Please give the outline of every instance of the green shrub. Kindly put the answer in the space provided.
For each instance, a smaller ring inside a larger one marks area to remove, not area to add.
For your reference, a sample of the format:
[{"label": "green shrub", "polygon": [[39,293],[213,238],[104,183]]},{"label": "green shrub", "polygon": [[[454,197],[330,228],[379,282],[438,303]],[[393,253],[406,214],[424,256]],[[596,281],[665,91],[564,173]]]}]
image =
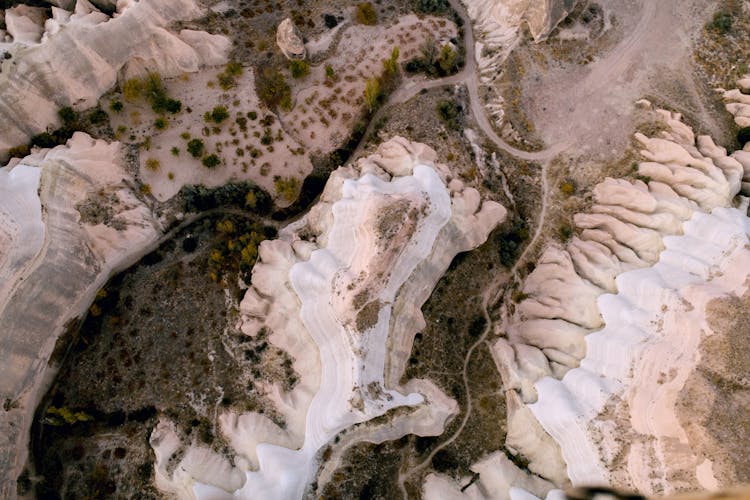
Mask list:
[{"label": "green shrub", "polygon": [[240,63],[232,61],[227,64],[225,68],[225,72],[230,75],[235,76],[239,76],[243,73],[243,69]]},{"label": "green shrub", "polygon": [[178,147],[174,146],[175,147],[172,147],[170,151],[173,156],[179,156],[180,152],[180,150]]},{"label": "green shrub", "polygon": [[564,223],[559,226],[558,231],[561,241],[565,242],[569,240],[573,234],[573,229],[568,223]]},{"label": "green shrub", "polygon": [[200,139],[191,139],[187,144],[187,149],[190,154],[195,158],[199,158],[202,156],[205,147],[203,141]]},{"label": "green shrub", "polygon": [[462,110],[461,107],[452,101],[448,100],[444,100],[439,102],[436,108],[436,111],[439,117],[445,124],[454,129],[458,127],[458,119]]},{"label": "green shrub", "polygon": [[565,182],[560,185],[560,190],[564,195],[568,196],[572,195],[575,191],[575,185],[571,182],[567,181],[569,182]]},{"label": "green shrub", "polygon": [[299,182],[296,178],[290,177],[283,178],[281,177],[274,177],[274,186],[277,193],[280,197],[289,202],[291,202],[295,200],[298,194],[299,188]]},{"label": "green shrub", "polygon": [[303,60],[292,60],[289,64],[290,69],[292,77],[296,79],[304,78],[309,74],[310,70],[309,63]]},{"label": "green shrub", "polygon": [[129,101],[134,101],[141,97],[143,93],[143,85],[141,81],[137,78],[133,78],[125,81],[122,85],[122,92],[125,99]]},{"label": "green shrub", "polygon": [[365,25],[375,25],[377,22],[377,14],[374,9],[373,5],[369,2],[364,2],[357,5],[356,12],[356,18],[358,23]]},{"label": "green shrub", "polygon": [[202,164],[206,167],[212,169],[218,166],[221,162],[219,158],[216,154],[210,154],[202,159]]},{"label": "green shrub", "polygon": [[212,110],[210,114],[211,119],[213,122],[218,124],[230,117],[229,113],[226,107],[221,105],[219,106],[215,106]]},{"label": "green shrub", "polygon": [[63,107],[58,111],[58,115],[61,119],[65,125],[70,125],[74,123],[78,120],[78,114],[70,107]]},{"label": "green shrub", "polygon": [[124,107],[123,103],[118,100],[114,100],[110,102],[110,104],[109,108],[114,112],[118,113],[122,111]]},{"label": "green shrub", "polygon": [[265,67],[260,72],[256,81],[256,85],[259,97],[269,108],[273,109],[279,107],[283,109],[291,109],[291,89],[287,83],[283,75],[278,69],[270,67]]},{"label": "green shrub", "polygon": [[163,117],[159,117],[155,120],[154,124],[155,128],[159,130],[163,130],[167,128],[168,124],[168,121]]},{"label": "green shrub", "polygon": [[447,0],[414,0],[414,9],[419,12],[426,13],[438,13],[447,12],[449,5]]},{"label": "green shrub", "polygon": [[721,34],[727,34],[731,29],[733,23],[733,19],[731,14],[723,11],[717,11],[714,15],[712,20],[708,27],[712,30],[717,32]]},{"label": "green shrub", "polygon": [[108,122],[109,117],[105,111],[98,107],[89,113],[88,119],[91,124],[99,125]]},{"label": "green shrub", "polygon": [[378,106],[381,95],[381,91],[380,80],[377,78],[368,78],[366,84],[364,94],[365,102],[368,107],[368,110],[371,112]]},{"label": "green shrub", "polygon": [[327,79],[333,79],[335,76],[335,72],[332,66],[330,65],[326,65],[325,68],[325,74]]}]

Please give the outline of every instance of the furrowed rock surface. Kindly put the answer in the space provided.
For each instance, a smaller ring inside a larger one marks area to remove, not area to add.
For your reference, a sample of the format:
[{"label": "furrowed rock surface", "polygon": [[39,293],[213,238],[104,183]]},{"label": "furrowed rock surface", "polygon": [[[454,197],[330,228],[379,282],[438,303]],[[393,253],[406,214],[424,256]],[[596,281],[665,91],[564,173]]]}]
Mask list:
[{"label": "furrowed rock surface", "polygon": [[77,0],[72,12],[52,6],[52,17],[46,18],[46,11],[21,5],[5,11],[9,42],[0,43],[0,49],[13,56],[0,62],[0,155],[6,154],[9,148],[28,142],[29,137],[61,124],[57,112],[60,107],[71,106],[82,109],[95,105],[100,96],[114,86],[118,79],[144,75],[147,71],[156,72],[165,77],[196,71],[203,65],[212,65],[225,63],[230,40],[222,36],[189,30],[173,33],[166,28],[172,22],[198,17],[202,13],[192,0],[164,0],[120,1],[112,17],[103,13],[86,0]]},{"label": "furrowed rock surface", "polygon": [[747,342],[748,316],[743,305],[750,296],[750,222],[747,199],[736,202],[745,169],[750,166],[746,151],[736,151],[730,155],[706,136],[696,137],[676,113],[654,110],[666,130],[653,139],[637,133],[644,160],[638,166],[639,180],[607,179],[594,188],[594,205],[574,218],[578,231],[565,245],[549,245],[522,286],[523,298],[506,322],[495,325],[502,337],[491,348],[506,391],[508,414],[506,449],[528,463],[526,472],[492,454],[471,468],[479,477],[456,480],[439,474],[428,475],[423,486],[426,497],[441,499],[480,498],[559,498],[562,492],[553,486],[607,484],[650,495],[726,487],[748,480],[750,471],[746,466],[746,443],[750,436],[750,418],[741,409],[750,397],[749,355],[737,346]]},{"label": "furrowed rock surface", "polygon": [[0,277],[0,351],[4,355],[0,368],[0,399],[6,403],[0,417],[0,498],[15,498],[16,478],[25,464],[29,429],[36,404],[53,370],[47,366],[57,339],[68,322],[84,313],[98,290],[114,271],[131,265],[149,244],[154,243],[160,233],[160,227],[148,207],[136,197],[130,187],[132,180],[123,167],[119,144],[95,140],[83,133],[76,133],[66,145],[37,152],[10,166],[0,169],[0,229]]},{"label": "furrowed rock surface", "polygon": [[[637,167],[641,180],[607,179],[594,188],[594,206],[573,218],[579,232],[564,246],[549,246],[523,285],[524,298],[509,321],[506,334],[492,348],[506,388],[511,390],[508,403],[524,406],[559,447],[558,459],[551,460],[549,441],[525,440],[523,434],[508,432],[507,447],[530,461],[529,470],[558,484],[566,475],[574,485],[604,483],[652,494],[729,485],[715,478],[700,432],[701,424],[694,424],[687,434],[684,415],[697,411],[701,401],[686,402],[679,396],[701,360],[700,344],[713,333],[707,322],[706,306],[715,297],[744,295],[750,262],[750,227],[746,203],[733,207],[745,169],[750,165],[743,150],[729,155],[707,136],[696,137],[677,114],[657,110],[667,130],[655,139],[636,134],[644,160]],[[721,361],[721,355],[714,353],[713,363]]]},{"label": "furrowed rock surface", "polygon": [[[477,191],[450,177],[447,168],[436,163],[434,150],[396,137],[382,145],[376,153],[353,166],[340,168],[331,175],[320,200],[305,217],[282,230],[278,240],[262,242],[251,286],[241,304],[244,333],[254,336],[262,327],[270,330],[270,341],[293,356],[295,370],[302,380],[287,394],[275,386],[268,390],[285,422],[283,429],[262,414],[221,415],[222,430],[237,454],[234,461],[245,477],[239,490],[232,482],[232,472],[216,475],[208,482],[184,480],[186,467],[178,466],[179,473],[163,479],[159,487],[186,498],[300,498],[315,477],[321,449],[347,428],[388,414],[389,426],[357,426],[358,439],[378,442],[407,434],[438,435],[458,405],[427,380],[412,380],[403,386],[397,385],[414,336],[424,321],[419,310],[456,253],[478,246],[505,216],[505,209],[493,201],[482,201]],[[168,432],[151,436],[155,449],[163,449],[170,440]],[[157,469],[168,460],[172,453],[159,451]],[[206,459],[207,466],[220,458]]]}]

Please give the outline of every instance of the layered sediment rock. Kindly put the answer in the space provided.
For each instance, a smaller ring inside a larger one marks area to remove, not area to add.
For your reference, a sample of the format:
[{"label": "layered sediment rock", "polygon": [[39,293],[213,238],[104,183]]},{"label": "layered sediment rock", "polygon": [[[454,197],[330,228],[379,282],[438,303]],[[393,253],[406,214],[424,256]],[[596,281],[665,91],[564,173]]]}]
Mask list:
[{"label": "layered sediment rock", "polygon": [[[278,240],[263,242],[251,285],[241,305],[244,333],[254,336],[262,327],[271,331],[270,341],[294,357],[294,369],[302,378],[290,393],[273,386],[268,390],[285,424],[282,428],[262,414],[221,415],[222,430],[237,453],[235,462],[246,477],[240,490],[233,485],[231,470],[205,484],[184,482],[177,474],[161,479],[160,487],[184,497],[194,494],[200,498],[260,497],[267,498],[300,498],[309,482],[314,479],[319,451],[341,432],[399,408],[387,431],[378,433],[381,439],[394,439],[411,432],[421,435],[440,435],[447,419],[458,410],[456,404],[429,381],[415,379],[402,386],[398,384],[415,334],[424,322],[419,309],[456,254],[478,246],[505,216],[505,210],[495,202],[481,200],[477,191],[452,178],[445,167],[434,163],[435,153],[425,146],[397,138],[382,145],[376,153],[352,167],[342,167],[332,174],[318,204],[301,220],[282,230]],[[170,442],[169,433],[156,433],[152,440],[157,451]],[[161,468],[172,454],[159,451]],[[363,439],[379,439],[364,432]]]},{"label": "layered sediment rock", "polygon": [[694,451],[699,444],[690,440],[676,417],[675,402],[698,361],[698,344],[711,333],[706,324],[706,304],[713,296],[743,292],[749,267],[747,206],[731,207],[740,188],[746,154],[741,150],[729,156],[707,136],[696,137],[674,112],[657,111],[668,130],[653,139],[637,134],[645,160],[638,165],[639,181],[607,179],[594,189],[595,203],[589,212],[574,216],[578,232],[565,247],[549,247],[523,285],[524,300],[518,305],[505,337],[493,347],[506,388],[514,389],[546,431],[560,447],[562,460],[550,464],[548,451],[509,436],[508,446],[531,460],[531,471],[551,479],[565,472],[574,484],[610,483],[652,493],[713,485],[704,457]]},{"label": "layered sediment rock", "polygon": [[0,263],[0,350],[3,354],[3,362],[0,366],[0,400],[5,402],[0,420],[0,498],[14,498],[16,493],[16,478],[25,463],[29,427],[46,376],[50,375],[47,365],[58,337],[69,321],[84,313],[97,291],[114,271],[130,265],[160,234],[159,225],[147,206],[138,199],[130,187],[132,180],[123,167],[119,144],[94,140],[84,133],[76,133],[66,145],[35,153],[12,166],[0,169]]}]

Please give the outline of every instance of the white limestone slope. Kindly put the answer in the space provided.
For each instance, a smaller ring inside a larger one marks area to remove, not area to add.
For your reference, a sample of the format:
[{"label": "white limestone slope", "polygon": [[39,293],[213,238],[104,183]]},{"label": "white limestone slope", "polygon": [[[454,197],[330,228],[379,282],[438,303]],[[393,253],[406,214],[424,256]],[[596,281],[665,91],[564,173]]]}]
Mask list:
[{"label": "white limestone slope", "polygon": [[[57,339],[68,321],[83,314],[93,300],[94,295],[114,271],[132,264],[159,235],[159,225],[150,211],[135,195],[129,186],[132,180],[123,166],[119,144],[94,140],[84,133],[76,133],[66,145],[37,152],[12,165],[0,168],[0,278],[0,351],[3,361],[0,365],[0,400],[12,402],[11,408],[0,413],[0,498],[15,498],[16,478],[25,463],[29,429],[38,398],[50,373],[47,364]],[[83,222],[77,206],[100,194],[110,198],[111,217],[107,223]]]},{"label": "white limestone slope", "polygon": [[[221,415],[222,430],[237,453],[235,462],[245,475],[244,485],[238,490],[229,483],[229,473],[207,482],[187,482],[175,475],[159,479],[159,487],[183,497],[212,498],[300,498],[317,473],[319,451],[344,430],[388,413],[388,429],[357,427],[358,440],[395,439],[411,431],[421,435],[438,435],[458,406],[429,381],[414,380],[398,385],[414,335],[424,323],[419,309],[456,254],[481,244],[506,214],[502,206],[490,201],[481,202],[478,191],[450,178],[446,167],[434,164],[435,152],[425,146],[396,138],[382,145],[376,153],[353,166],[340,168],[332,174],[318,204],[303,218],[281,231],[279,240],[263,242],[253,276],[253,283],[240,307],[244,315],[243,332],[253,336],[261,327],[271,330],[270,341],[294,357],[294,369],[302,378],[289,394],[277,387],[268,389],[286,424],[282,429],[261,414]],[[157,470],[162,470],[172,453],[158,452]],[[158,450],[169,440],[160,435],[151,441]]]},{"label": "white limestone slope", "polygon": [[196,71],[203,65],[224,64],[230,41],[225,37],[192,30],[175,33],[166,28],[173,22],[198,17],[201,11],[192,0],[145,0],[134,2],[121,0],[111,18],[86,0],[77,0],[72,11],[52,6],[52,18],[46,18],[46,11],[20,6],[4,11],[10,40],[0,44],[0,50],[13,56],[0,62],[0,156],[10,148],[27,142],[29,137],[59,123],[57,111],[61,106],[73,106],[81,109],[93,106],[102,94],[111,89],[119,78],[141,75],[147,71],[157,72],[166,77]]},{"label": "white limestone slope", "polygon": [[594,189],[595,202],[589,212],[574,216],[579,232],[563,247],[548,247],[522,286],[525,296],[507,325],[507,336],[493,345],[494,354],[506,388],[516,390],[508,397],[532,411],[522,416],[523,421],[543,428],[559,447],[558,459],[550,460],[550,441],[525,440],[520,433],[509,433],[507,447],[530,460],[529,470],[549,479],[567,476],[574,485],[607,483],[651,493],[703,487],[716,483],[707,471],[705,461],[680,425],[674,405],[689,375],[697,369],[699,342],[711,333],[706,322],[705,306],[710,299],[723,294],[743,292],[749,270],[747,205],[732,208],[734,198],[740,190],[744,170],[750,163],[742,150],[729,155],[705,136],[696,137],[675,113],[656,112],[668,128],[656,139],[637,134],[645,160],[638,165],[638,173],[650,182],[607,179]]}]

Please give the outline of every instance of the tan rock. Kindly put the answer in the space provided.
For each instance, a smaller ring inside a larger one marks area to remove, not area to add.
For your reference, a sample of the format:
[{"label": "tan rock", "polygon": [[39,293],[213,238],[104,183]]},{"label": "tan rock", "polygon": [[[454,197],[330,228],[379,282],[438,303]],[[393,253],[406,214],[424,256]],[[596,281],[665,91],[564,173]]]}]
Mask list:
[{"label": "tan rock", "polygon": [[291,60],[304,60],[306,56],[306,51],[301,34],[290,18],[285,18],[279,25],[277,29],[277,44],[287,58]]}]

